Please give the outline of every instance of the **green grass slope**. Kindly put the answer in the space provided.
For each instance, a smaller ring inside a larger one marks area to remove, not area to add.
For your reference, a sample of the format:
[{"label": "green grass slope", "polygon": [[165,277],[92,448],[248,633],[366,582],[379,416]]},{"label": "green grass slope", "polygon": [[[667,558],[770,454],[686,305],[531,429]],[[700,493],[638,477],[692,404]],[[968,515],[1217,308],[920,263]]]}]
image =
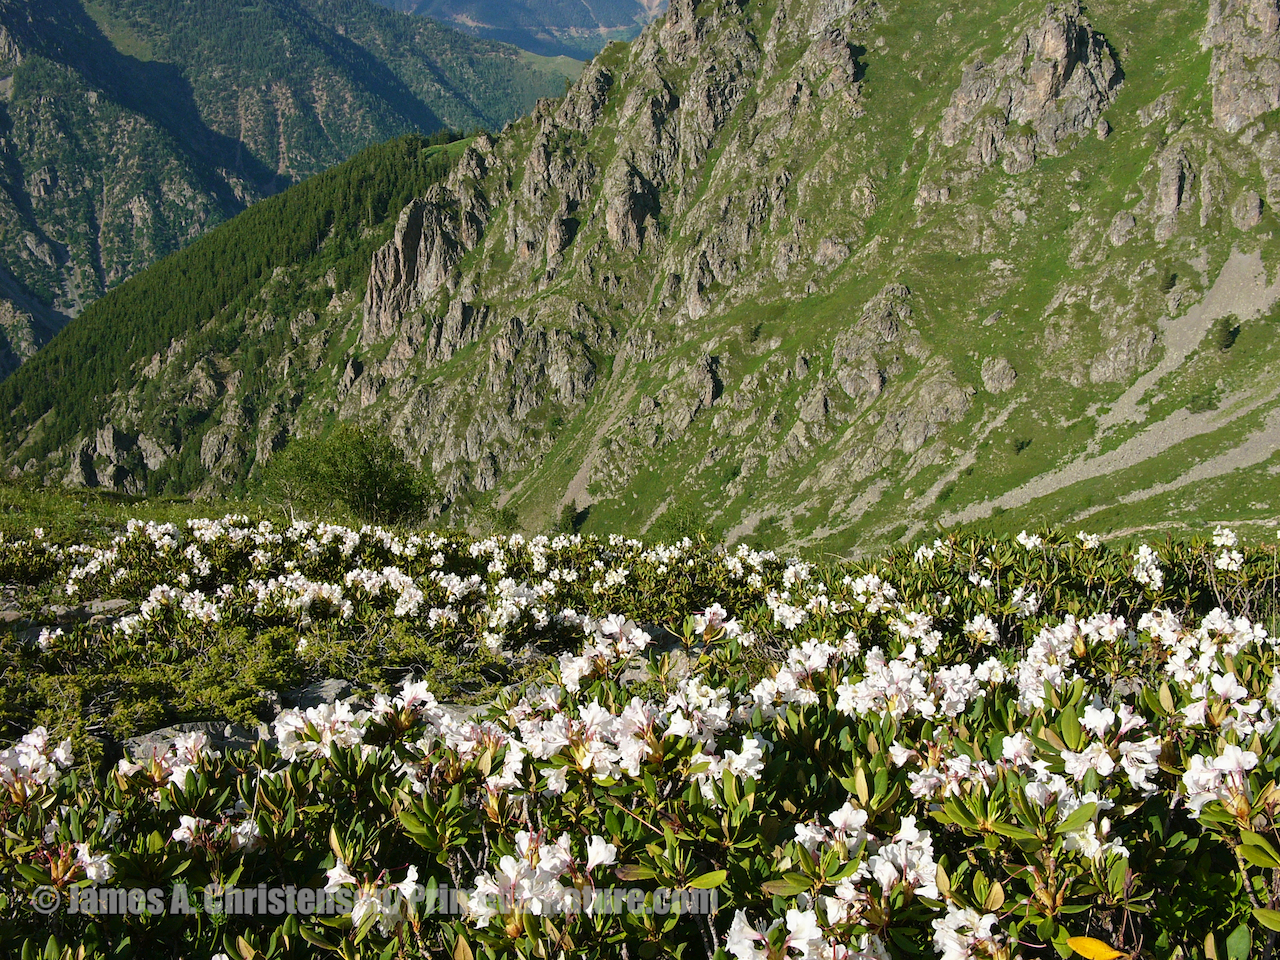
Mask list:
[{"label": "green grass slope", "polygon": [[[404,214],[362,289],[345,298],[312,268],[279,272],[221,321],[219,338],[186,341],[172,356],[155,349],[131,379],[97,385],[80,421],[28,402],[6,427],[5,462],[67,483],[211,493],[244,484],[286,436],[322,433],[339,417],[375,424],[436,473],[454,523],[500,514],[528,531],[544,529],[575,503],[589,530],[637,532],[694,521],[728,535],[845,554],[973,523],[1011,532],[1052,522],[1118,530],[1240,521],[1273,524],[1280,509],[1277,241],[1270,199],[1280,156],[1274,113],[1226,130],[1219,73],[1231,44],[1205,47],[1181,16],[1117,1],[1088,9],[1010,1],[976,13],[958,4],[837,8],[810,0],[677,6],[632,44],[606,48],[561,103],[545,103],[496,141],[478,140],[428,199]],[[179,419],[205,423],[198,449],[173,434]],[[248,378],[251,369],[270,370],[271,388]]]}]

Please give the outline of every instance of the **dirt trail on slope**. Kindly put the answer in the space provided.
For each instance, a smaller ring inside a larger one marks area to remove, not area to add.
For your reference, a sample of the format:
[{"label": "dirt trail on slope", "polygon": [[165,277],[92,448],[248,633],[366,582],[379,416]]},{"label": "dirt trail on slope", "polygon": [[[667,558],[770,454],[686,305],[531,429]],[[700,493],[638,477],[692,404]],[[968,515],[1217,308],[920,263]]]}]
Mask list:
[{"label": "dirt trail on slope", "polygon": [[[1178,489],[1187,485],[1211,479],[1265,462],[1280,449],[1280,410],[1273,410],[1268,416],[1264,427],[1250,436],[1239,446],[1198,464],[1188,470],[1176,480],[1158,484],[1120,496],[1118,502],[1128,504]],[[1106,507],[1098,506],[1078,514],[1076,519],[1082,519]]]},{"label": "dirt trail on slope", "polygon": [[1108,413],[1098,417],[1096,430],[1100,433],[1125,422],[1139,422],[1145,419],[1145,410],[1140,409],[1142,397],[1168,373],[1178,368],[1199,344],[1216,319],[1234,315],[1242,320],[1251,320],[1267,312],[1280,298],[1280,277],[1268,287],[1266,270],[1259,251],[1245,255],[1234,249],[1213,286],[1201,301],[1190,308],[1183,316],[1160,323],[1164,354],[1156,366],[1140,377],[1112,406]]},{"label": "dirt trail on slope", "polygon": [[[944,517],[942,523],[968,522],[989,517],[997,506],[1009,509],[1022,506],[1034,499],[1048,495],[1073,484],[1124,470],[1161,454],[1186,440],[1215,431],[1277,399],[1280,391],[1274,391],[1264,396],[1251,398],[1246,394],[1236,394],[1227,399],[1223,410],[1192,413],[1183,409],[1150,426],[1115,449],[1090,459],[1080,458],[1064,467],[1043,474],[1000,496]],[[1259,462],[1250,458],[1253,450],[1247,443],[1215,458],[1226,472]]]},{"label": "dirt trail on slope", "polygon": [[[1091,446],[1096,447],[1098,437],[1117,424],[1145,420],[1141,399],[1164,375],[1178,368],[1199,344],[1215,319],[1233,315],[1246,322],[1265,314],[1280,300],[1280,274],[1271,285],[1259,251],[1245,255],[1234,249],[1214,284],[1202,300],[1180,317],[1162,324],[1165,353],[1160,362],[1140,378],[1118,399],[1109,412],[1098,418],[1098,428]],[[1153,423],[1112,451],[1091,457],[1087,451],[1066,466],[1045,473],[996,498],[976,504],[942,518],[942,523],[968,522],[989,517],[996,507],[1015,508],[1078,482],[1120,471],[1162,454],[1183,441],[1215,431],[1275,400],[1280,391],[1252,399],[1246,392],[1229,397],[1220,410],[1192,413],[1183,408],[1160,422]],[[1213,470],[1203,476],[1218,476],[1264,461],[1280,444],[1275,442],[1273,413],[1263,430],[1251,436],[1245,443],[1189,470],[1185,477],[1173,482],[1177,487],[1202,476],[1200,471]],[[1147,491],[1132,491],[1123,502],[1131,502],[1175,487],[1159,485]]]},{"label": "dirt trail on slope", "polygon": [[591,474],[599,455],[601,441],[613,428],[618,419],[628,407],[635,394],[635,388],[632,384],[614,406],[608,417],[590,440],[587,452],[579,469],[571,481],[560,503],[561,506],[575,502],[580,510],[593,502],[587,490]]},{"label": "dirt trail on slope", "polygon": [[[567,504],[577,502],[579,509],[589,505],[593,502],[587,492],[591,471],[596,462],[600,444],[605,435],[612,429],[619,417],[626,409],[635,393],[635,386],[629,386],[623,396],[619,399],[606,419],[590,438],[582,463],[557,506],[562,507]],[[521,492],[529,478],[527,476],[499,498],[496,504],[497,508],[502,508]]]}]

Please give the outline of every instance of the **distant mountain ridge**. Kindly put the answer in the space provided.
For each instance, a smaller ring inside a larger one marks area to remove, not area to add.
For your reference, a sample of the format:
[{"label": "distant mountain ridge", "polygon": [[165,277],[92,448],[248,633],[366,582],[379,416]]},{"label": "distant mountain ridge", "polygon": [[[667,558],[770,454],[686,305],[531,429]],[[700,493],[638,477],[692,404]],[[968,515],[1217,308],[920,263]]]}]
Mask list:
[{"label": "distant mountain ridge", "polygon": [[350,157],[359,148],[405,132],[500,126],[531,108],[538,97],[563,92],[563,72],[541,68],[518,50],[458,33],[428,20],[399,15],[364,0],[266,0],[251,7],[225,0],[189,4],[171,0],[0,0],[0,375],[9,373],[85,305],[124,279],[255,201]]},{"label": "distant mountain ridge", "polygon": [[506,42],[544,56],[566,56],[588,60],[611,40],[630,41],[649,22],[665,10],[666,0],[594,0],[590,4],[578,0],[376,0],[392,9],[432,18],[474,35],[497,41]]},{"label": "distant mountain ridge", "polygon": [[[173,344],[103,337],[92,383],[80,358],[89,324],[69,327],[40,362],[0,385],[0,455],[8,468],[56,482],[208,494],[244,487],[290,436],[324,434],[340,419],[371,423],[435,473],[451,521],[546,530],[571,507],[591,531],[642,534],[667,517],[701,518],[730,537],[830,552],[862,551],[959,523],[986,523],[1010,533],[1048,523],[1126,530],[1280,518],[1280,13],[1269,0],[1209,0],[1188,32],[1186,7],[1018,0],[979,10],[958,0],[678,0],[632,44],[606,47],[561,101],[545,100],[499,135],[455,145],[455,166],[378,227],[367,261],[329,273],[333,252],[295,237],[273,261],[244,233],[262,280],[241,297],[212,293],[200,322],[172,310],[150,271],[93,310],[97,331],[117,328],[102,317],[163,314]],[[208,269],[178,258],[160,266],[210,290]]]}]

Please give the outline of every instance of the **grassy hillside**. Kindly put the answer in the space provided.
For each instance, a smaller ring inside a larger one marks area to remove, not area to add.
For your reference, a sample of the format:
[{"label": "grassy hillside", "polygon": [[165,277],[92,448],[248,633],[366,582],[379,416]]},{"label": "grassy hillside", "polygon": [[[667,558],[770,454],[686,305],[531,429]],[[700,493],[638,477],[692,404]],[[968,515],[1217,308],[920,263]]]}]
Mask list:
[{"label": "grassy hillside", "polygon": [[[545,103],[494,141],[479,137],[429,199],[411,205],[369,267],[369,284],[344,299],[316,272],[274,276],[194,347],[154,353],[114,389],[99,385],[93,423],[27,404],[10,422],[3,452],[10,466],[75,484],[215,493],[244,485],[288,436],[322,434],[338,419],[361,420],[388,434],[439,478],[451,523],[502,521],[540,531],[573,507],[588,531],[638,533],[690,524],[742,539],[847,554],[979,521],[1004,532],[1051,523],[1098,523],[1113,531],[1274,520],[1280,505],[1277,480],[1279,249],[1273,205],[1280,153],[1274,113],[1260,107],[1240,126],[1231,97],[1266,60],[1239,55],[1252,24],[1235,6],[1189,33],[1179,18],[1117,2],[1089,8],[1010,2],[974,14],[957,6],[925,9],[913,1],[847,10],[811,0],[676,6],[632,43],[603,50],[561,102]],[[246,379],[256,367],[271,371],[269,383]]]},{"label": "grassy hillside", "polygon": [[364,0],[274,0],[254,6],[225,2],[182,4],[150,0],[51,0],[38,6],[6,0],[0,12],[0,376],[31,356],[59,327],[105,291],[258,200],[344,160],[363,147],[409,132],[501,127],[545,96],[564,92],[564,65],[540,65],[516,49],[467,36],[431,22],[394,13]]},{"label": "grassy hillside", "polygon": [[[187,348],[197,357],[228,348],[245,350],[238,372],[261,389],[268,387],[264,357],[277,354],[290,335],[288,325],[254,331],[247,325],[246,310],[270,283],[272,305],[279,315],[293,317],[299,310],[325,310],[333,299],[362,297],[372,251],[387,239],[399,208],[446,174],[461,145],[453,134],[440,134],[433,139],[411,136],[365,150],[345,163],[261,203],[93,304],[29,363],[0,386],[0,408],[9,412],[3,429],[25,455],[38,459],[95,423],[102,400],[122,383],[146,384],[146,365],[154,355]],[[158,493],[172,484],[184,488],[200,477],[199,444],[209,418],[196,408],[173,409],[168,433],[157,439],[170,449],[186,448],[192,459],[178,462],[150,485]],[[35,430],[23,431],[22,422],[36,422]]]}]

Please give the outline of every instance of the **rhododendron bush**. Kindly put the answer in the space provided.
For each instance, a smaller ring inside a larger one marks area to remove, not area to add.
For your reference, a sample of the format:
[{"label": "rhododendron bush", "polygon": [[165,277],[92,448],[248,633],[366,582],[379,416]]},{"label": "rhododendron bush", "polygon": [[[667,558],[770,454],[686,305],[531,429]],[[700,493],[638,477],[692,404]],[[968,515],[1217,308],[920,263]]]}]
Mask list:
[{"label": "rhododendron bush", "polygon": [[[133,598],[137,610],[112,624],[39,635],[23,653],[33,670],[123,651],[176,664],[201,654],[217,636],[290,638],[279,656],[296,678],[357,658],[368,696],[275,714],[252,751],[218,751],[198,732],[110,764],[79,764],[81,745],[43,727],[22,731],[0,755],[0,939],[25,955],[295,957],[733,957],[737,958],[1251,956],[1270,950],[1280,925],[1280,811],[1275,543],[1249,546],[1224,529],[1207,542],[1107,545],[1090,535],[1024,534],[1012,541],[950,538],[868,562],[820,566],[752,550],[569,537],[472,540],[298,524],[281,529],[231,516],[180,529],[138,524],[108,545],[51,545],[38,538],[2,545],[5,570],[50,569],[73,598]],[[478,709],[448,704],[388,634],[501,668],[522,656],[530,671]],[[290,886],[341,895],[336,914],[203,910],[208,893]],[[93,916],[66,908],[87,890],[135,889],[159,892],[151,906]],[[667,909],[671,891],[710,894],[685,900],[709,909]],[[617,888],[631,895],[620,910],[604,894]]]}]

